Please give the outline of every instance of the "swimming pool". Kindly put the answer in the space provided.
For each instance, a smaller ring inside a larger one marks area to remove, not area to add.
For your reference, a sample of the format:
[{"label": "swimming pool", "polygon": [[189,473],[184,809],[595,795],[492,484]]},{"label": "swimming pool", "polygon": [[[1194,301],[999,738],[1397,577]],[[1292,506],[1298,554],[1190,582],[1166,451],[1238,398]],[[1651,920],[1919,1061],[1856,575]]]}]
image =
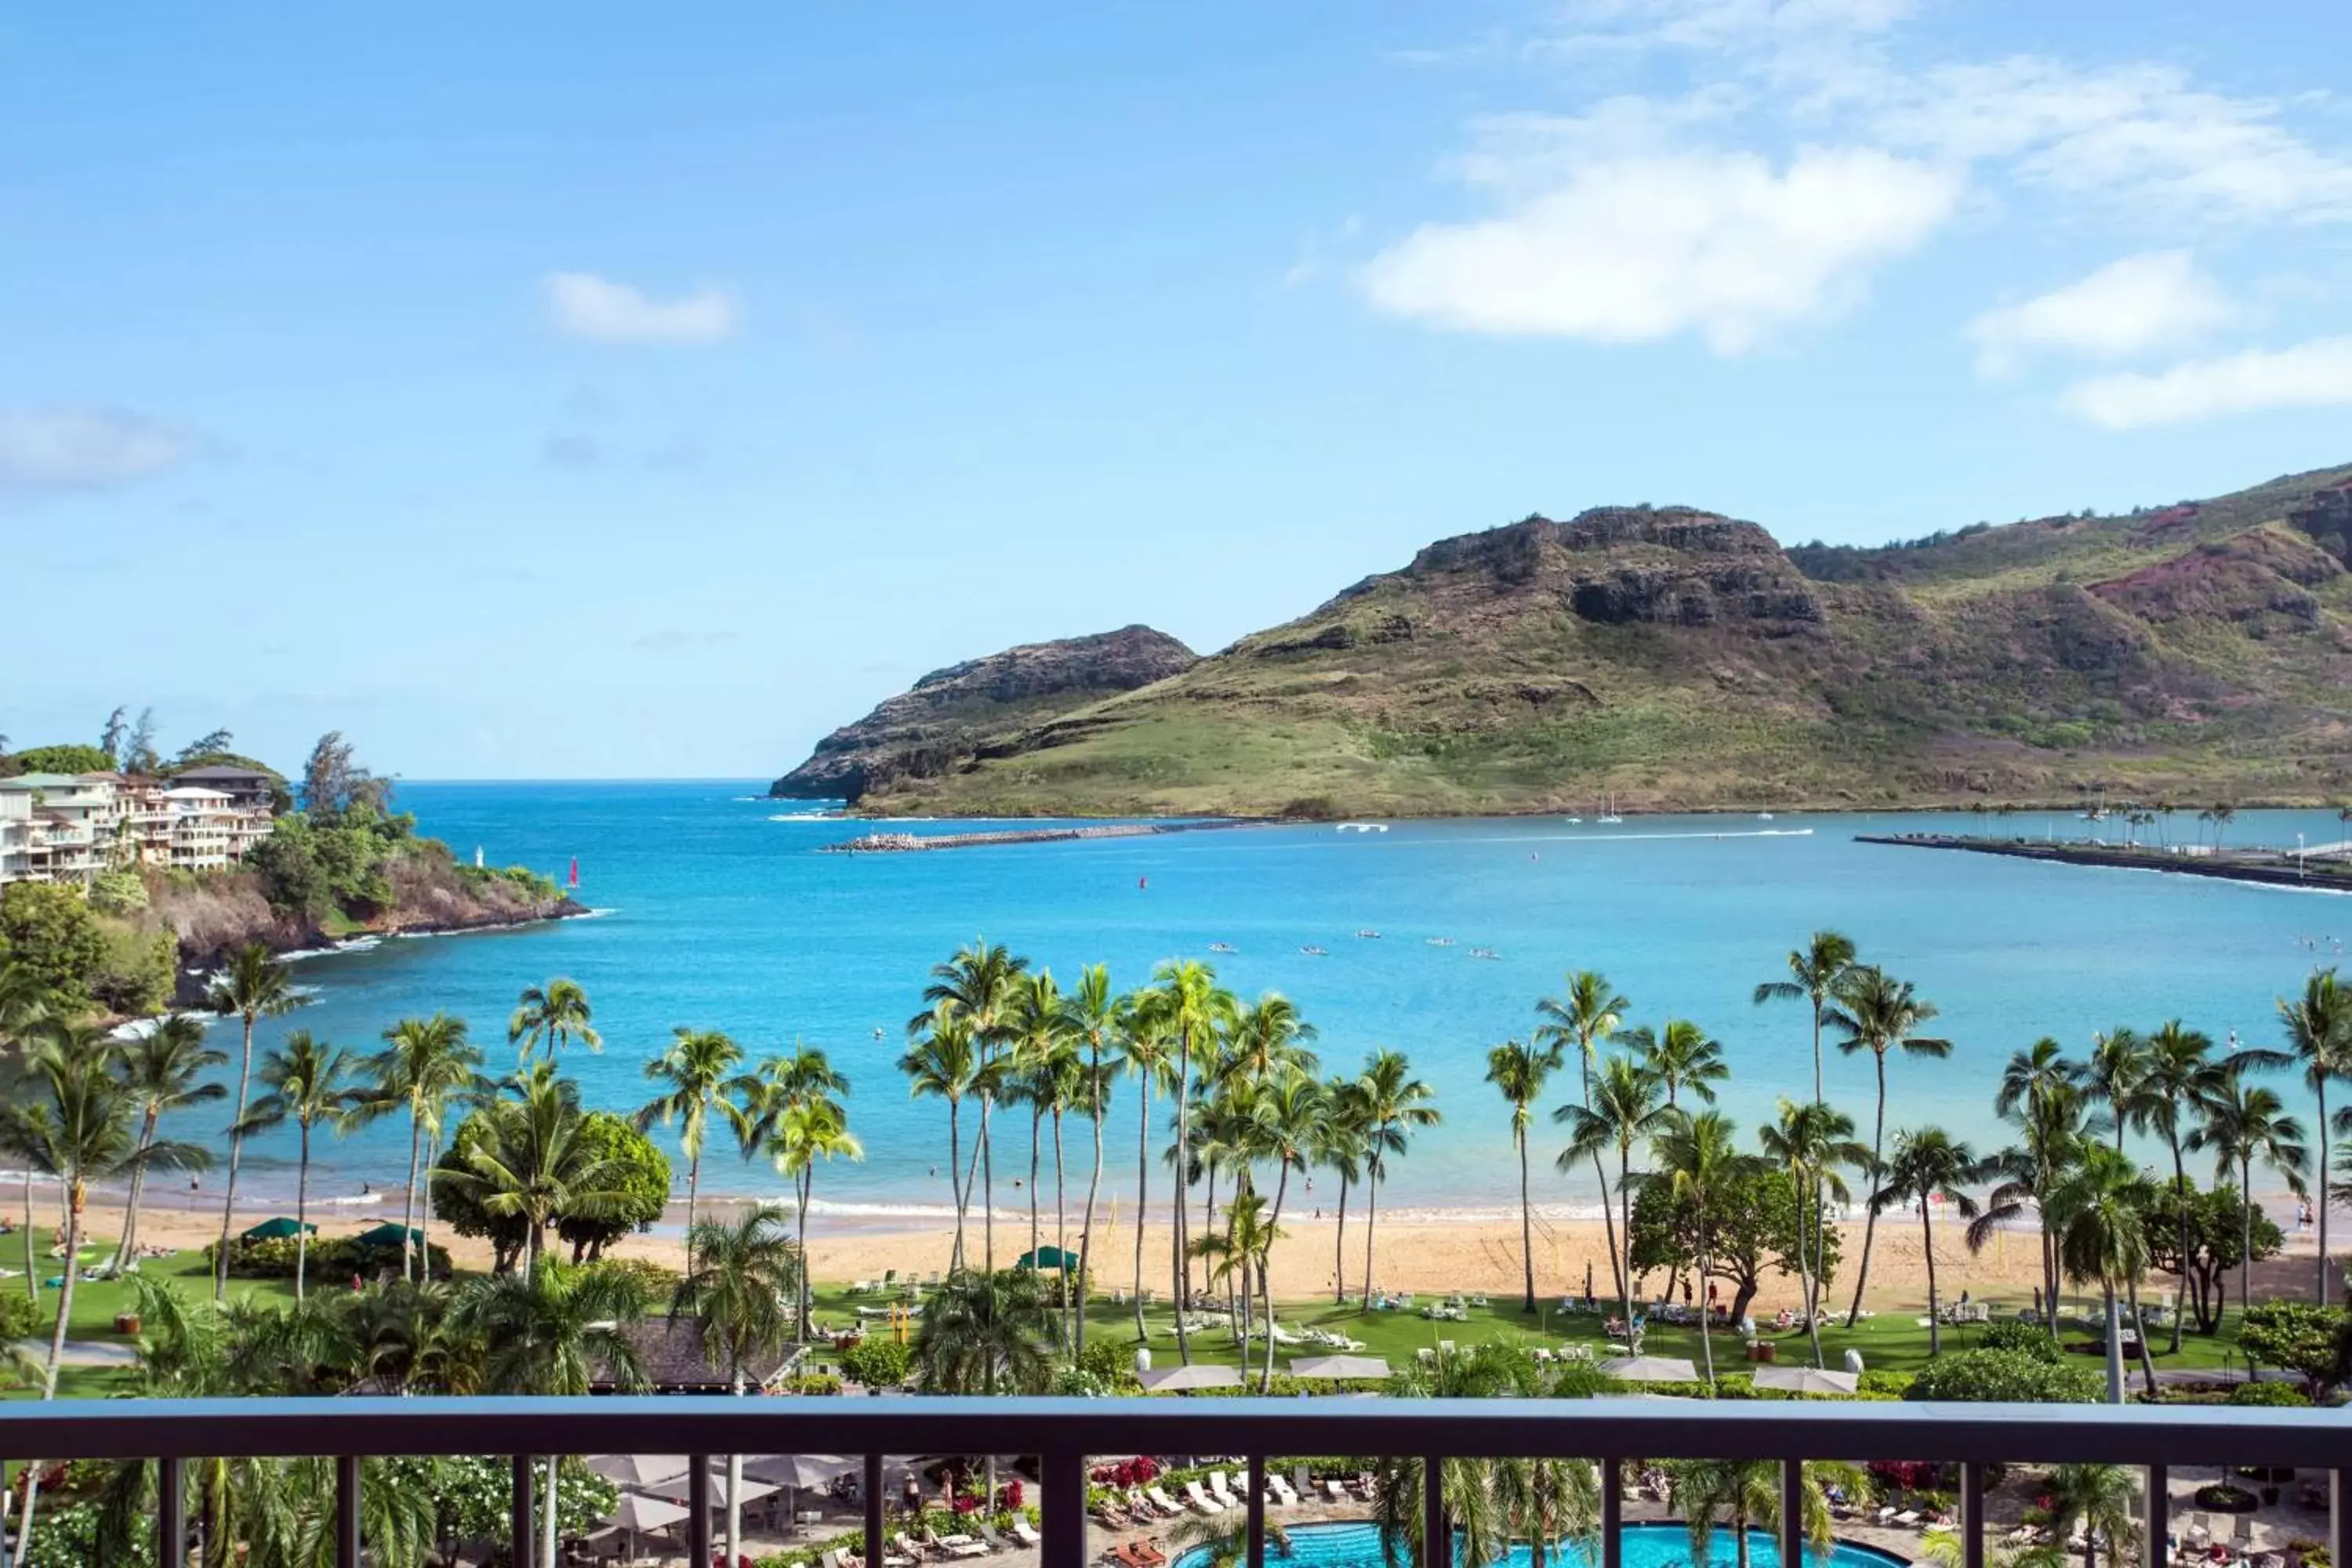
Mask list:
[{"label": "swimming pool", "polygon": [[[1367,1521],[1306,1523],[1288,1529],[1289,1553],[1281,1556],[1269,1531],[1267,1562],[1284,1562],[1297,1568],[1385,1568],[1377,1528]],[[1623,1568],[1686,1568],[1690,1562],[1688,1531],[1681,1524],[1647,1523],[1623,1525]],[[1904,1558],[1873,1548],[1840,1540],[1828,1556],[1826,1568],[1907,1568]],[[1780,1568],[1777,1542],[1769,1532],[1750,1530],[1748,1546],[1749,1568]],[[1731,1530],[1718,1527],[1710,1542],[1709,1568],[1726,1568],[1737,1563],[1737,1547]],[[1591,1568],[1583,1552],[1572,1544],[1547,1556],[1547,1568]],[[1211,1554],[1208,1547],[1197,1547],[1177,1557],[1171,1568],[1203,1568]],[[1498,1568],[1530,1568],[1530,1549],[1519,1543]],[[1809,1557],[1809,1568],[1819,1562]]]}]

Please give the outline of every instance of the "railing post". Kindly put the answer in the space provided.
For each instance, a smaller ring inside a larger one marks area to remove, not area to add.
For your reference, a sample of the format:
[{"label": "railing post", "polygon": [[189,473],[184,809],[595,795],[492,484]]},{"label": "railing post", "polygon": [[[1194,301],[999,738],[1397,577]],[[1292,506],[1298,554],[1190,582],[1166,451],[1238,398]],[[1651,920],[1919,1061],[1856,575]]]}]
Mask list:
[{"label": "railing post", "polygon": [[2329,1542],[2332,1562],[2336,1552],[2352,1552],[2352,1469],[2338,1468],[2330,1472],[2330,1521]]},{"label": "railing post", "polygon": [[[864,1558],[869,1568],[879,1568],[884,1552],[884,1507],[883,1486],[885,1454],[871,1452],[864,1456],[864,1489],[863,1501],[865,1542]],[[992,1498],[985,1506],[993,1507]]]},{"label": "railing post", "polygon": [[[688,1522],[688,1558],[692,1568],[709,1568],[711,1562],[710,1492],[709,1458],[709,1454],[697,1453],[688,1456],[689,1468],[688,1491],[689,1516]],[[868,1542],[866,1561],[878,1565],[879,1558],[874,1554],[874,1544]]]},{"label": "railing post", "polygon": [[1961,1468],[1961,1493],[1962,1568],[1985,1568],[1984,1466],[1975,1461],[1966,1461]]},{"label": "railing post", "polygon": [[1043,1489],[1041,1568],[1085,1568],[1087,1557],[1086,1453],[1054,1451],[1040,1455],[1040,1472]]},{"label": "railing post", "polygon": [[533,1562],[535,1542],[533,1529],[533,1490],[535,1468],[530,1456],[518,1455],[511,1458],[512,1489],[509,1523],[511,1562],[519,1565]]},{"label": "railing post", "polygon": [[157,1563],[160,1568],[184,1568],[186,1555],[182,1460],[175,1458],[157,1459]]},{"label": "railing post", "polygon": [[1796,1458],[1781,1460],[1780,1510],[1780,1558],[1782,1568],[1804,1568],[1806,1545],[1803,1460]]},{"label": "railing post", "polygon": [[2160,1563],[2170,1560],[2165,1547],[2168,1533],[2168,1481],[2167,1467],[2158,1463],[2146,1467],[2144,1480],[2144,1510],[2146,1529],[2145,1550],[2140,1561],[2146,1564]]},{"label": "railing post", "polygon": [[356,1456],[341,1456],[336,1459],[336,1498],[335,1561],[338,1568],[362,1568],[360,1516],[361,1461]]},{"label": "railing post", "polygon": [[1610,1458],[1602,1460],[1601,1527],[1602,1568],[1622,1568],[1622,1496],[1623,1465],[1621,1458]]},{"label": "railing post", "polygon": [[1451,1535],[1443,1493],[1443,1458],[1432,1453],[1423,1457],[1423,1545],[1422,1568],[1451,1568]]},{"label": "railing post", "polygon": [[1264,1568],[1265,1540],[1265,1456],[1256,1453],[1246,1456],[1246,1568]]}]

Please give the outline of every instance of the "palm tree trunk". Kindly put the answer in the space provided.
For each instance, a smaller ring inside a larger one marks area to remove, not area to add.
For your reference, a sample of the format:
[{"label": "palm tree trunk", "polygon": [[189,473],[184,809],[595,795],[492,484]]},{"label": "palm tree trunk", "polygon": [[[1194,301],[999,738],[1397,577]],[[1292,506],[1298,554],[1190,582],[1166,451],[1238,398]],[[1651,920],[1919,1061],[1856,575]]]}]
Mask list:
[{"label": "palm tree trunk", "polygon": [[310,1123],[306,1118],[299,1121],[299,1149],[298,1163],[297,1250],[296,1296],[298,1302],[304,1299],[307,1269],[307,1184],[310,1148]]},{"label": "palm tree trunk", "polygon": [[993,1096],[984,1089],[982,1095],[982,1112],[977,1155],[982,1164],[983,1200],[983,1260],[985,1270],[994,1273],[992,1231],[992,1153],[991,1130]]},{"label": "palm tree trunk", "polygon": [[[43,1401],[54,1400],[70,1317],[78,1270],[76,1264],[82,1208],[78,1184],[68,1176],[65,1182],[72,1194],[68,1203],[65,1241],[66,1260],[58,1304],[44,1376]],[[29,1550],[38,1485],[39,1461],[30,1461],[26,1467],[25,1499],[15,1549],[14,1562],[21,1566]]]},{"label": "palm tree trunk", "polygon": [[1138,1343],[1147,1343],[1149,1335],[1143,1303],[1144,1252],[1144,1232],[1148,1201],[1148,1177],[1150,1163],[1150,1082],[1148,1073],[1139,1075],[1139,1184],[1133,1220],[1135,1229],[1133,1300]]},{"label": "palm tree trunk", "polygon": [[1823,1102],[1823,1086],[1822,1044],[1822,1005],[1817,997],[1812,1003],[1812,1046],[1814,1100],[1816,1104]]},{"label": "palm tree trunk", "polygon": [[[429,1191],[419,1205],[416,1220],[417,1278],[420,1282],[430,1279],[429,1228],[432,1213]],[[426,1144],[427,1172],[437,1161],[439,1151],[439,1133],[436,1128],[428,1137]]]},{"label": "palm tree trunk", "polygon": [[1270,1282],[1270,1248],[1278,1231],[1278,1224],[1286,1194],[1288,1162],[1284,1160],[1281,1166],[1274,1205],[1265,1233],[1267,1255],[1257,1259],[1259,1281],[1265,1307],[1265,1356],[1260,1391],[1262,1395],[1269,1393],[1276,1352],[1275,1318]]},{"label": "palm tree trunk", "polygon": [[1034,1267],[1040,1238],[1038,1177],[1040,1163],[1042,1128],[1044,1114],[1043,1109],[1034,1109],[1032,1120],[1032,1157],[1029,1173],[1030,1248]]},{"label": "palm tree trunk", "polygon": [[2141,1315],[2137,1291],[2137,1279],[2136,1274],[2127,1279],[2127,1300],[2135,1327],[2138,1355],[2147,1392],[2152,1398],[2157,1387],[2156,1370]]},{"label": "palm tree trunk", "polygon": [[1521,1179],[1524,1277],[1524,1311],[1531,1316],[1537,1311],[1532,1251],[1531,1206],[1529,1184],[1528,1140],[1525,1126],[1515,1120],[1515,1132],[1518,1149]]},{"label": "palm tree trunk", "polygon": [[[1703,1247],[1698,1253],[1698,1293],[1702,1299],[1700,1305],[1701,1334],[1706,1380],[1712,1392],[1716,1383],[1716,1372],[1712,1351],[1712,1302],[1705,1299],[1710,1272],[1709,1262],[1706,1250]],[[1741,1536],[1744,1546],[1745,1533],[1743,1530]]]},{"label": "palm tree trunk", "polygon": [[2318,1111],[2317,1129],[2319,1142],[2318,1170],[2320,1174],[2316,1196],[2318,1253],[2317,1263],[2317,1301],[2322,1310],[2328,1306],[2330,1292],[2328,1239],[2328,1196],[2327,1175],[2332,1168],[2329,1163],[2329,1127],[2326,1105],[2326,1079],[2323,1074],[2315,1084]]},{"label": "palm tree trunk", "polygon": [[698,1194],[698,1175],[700,1157],[699,1143],[690,1159],[686,1214],[686,1267],[689,1276],[694,1268],[693,1249]]},{"label": "palm tree trunk", "polygon": [[33,1234],[34,1226],[34,1175],[28,1164],[23,1175],[23,1229],[26,1280],[28,1296],[37,1308],[39,1299],[39,1280]]},{"label": "palm tree trunk", "polygon": [[1062,1132],[1062,1110],[1057,1104],[1052,1113],[1055,1155],[1056,1191],[1055,1195],[1056,1248],[1064,1261],[1056,1270],[1061,1310],[1066,1321],[1063,1332],[1064,1343],[1068,1344],[1070,1333],[1066,1322],[1070,1310],[1069,1278],[1066,1233],[1064,1154]]},{"label": "palm tree trunk", "polygon": [[[1627,1238],[1627,1255],[1624,1268],[1618,1271],[1629,1354],[1634,1351],[1634,1311],[1632,1294],[1630,1254],[1630,1145],[1621,1144],[1621,1178],[1619,1185],[1619,1200],[1624,1221],[1624,1233]],[[1613,1237],[1611,1240],[1612,1269],[1618,1269]],[[1606,1194],[1604,1189],[1602,1206],[1605,1219],[1609,1212]]]},{"label": "palm tree trunk", "polygon": [[800,1185],[797,1224],[799,1260],[798,1273],[799,1279],[796,1291],[795,1338],[797,1342],[805,1343],[811,1330],[810,1298],[810,1269],[806,1239],[809,1204],[813,1197],[814,1159],[803,1173]]},{"label": "palm tree trunk", "polygon": [[2105,1336],[2105,1356],[2106,1377],[2107,1402],[2115,1405],[2123,1404],[2123,1371],[2120,1342],[2121,1327],[2114,1282],[2111,1278],[2102,1279]]},{"label": "palm tree trunk", "polygon": [[1926,1265],[1928,1299],[1928,1321],[1931,1358],[1940,1354],[1940,1326],[1932,1233],[1931,1205],[1925,1193],[1921,1196],[1921,1214],[1923,1235],[1923,1249]]},{"label": "palm tree trunk", "polygon": [[[1202,1222],[1203,1236],[1213,1235],[1215,1227],[1214,1196],[1217,1170],[1213,1163],[1203,1162],[1203,1185],[1204,1198]],[[1213,1282],[1209,1273],[1210,1262],[1203,1258],[1203,1295],[1207,1294],[1209,1289]],[[1187,1268],[1187,1289],[1190,1284],[1188,1255]]]},{"label": "palm tree trunk", "polygon": [[1371,1306],[1374,1250],[1376,1233],[1378,1175],[1376,1167],[1368,1166],[1365,1184],[1367,1188],[1365,1288],[1363,1295],[1363,1307],[1369,1311]]},{"label": "palm tree trunk", "polygon": [[951,1253],[950,1272],[961,1271],[964,1262],[965,1193],[961,1175],[960,1120],[960,1098],[950,1098],[949,1101],[950,1116],[950,1173],[951,1202],[955,1215],[955,1228]]},{"label": "palm tree trunk", "polygon": [[223,1219],[215,1264],[215,1297],[216,1303],[225,1298],[237,1177],[239,1170],[253,1055],[254,1015],[247,1013],[244,1017],[242,1057],[233,1118],[225,1186]]},{"label": "palm tree trunk", "polygon": [[1335,1237],[1335,1304],[1344,1304],[1346,1298],[1344,1280],[1344,1238],[1347,1204],[1349,1184],[1346,1173],[1343,1170],[1340,1174],[1340,1184],[1337,1226]]},{"label": "palm tree trunk", "polygon": [[[1819,1332],[1819,1298],[1823,1260],[1820,1241],[1821,1184],[1816,1173],[1809,1173],[1814,1178],[1809,1183],[1813,1203],[1809,1223],[1801,1220],[1799,1226],[1801,1256],[1801,1291],[1804,1303],[1809,1340],[1815,1367],[1821,1370],[1825,1364]],[[1809,1273],[1807,1261],[1802,1255],[1805,1245],[1804,1232],[1809,1229],[1813,1233]]]},{"label": "palm tree trunk", "polygon": [[118,1273],[127,1270],[137,1257],[137,1231],[146,1174],[145,1153],[154,1142],[160,1112],[152,1103],[145,1113],[137,1146],[139,1162],[133,1168],[126,1200],[123,1233],[116,1256],[116,1269]]},{"label": "palm tree trunk", "polygon": [[404,1281],[412,1279],[412,1251],[415,1236],[415,1214],[423,1133],[422,1117],[412,1107],[412,1139],[408,1174],[404,1194],[402,1247],[402,1266]]},{"label": "palm tree trunk", "polygon": [[[557,1543],[560,1456],[550,1455],[547,1459],[547,1475],[545,1502],[541,1522],[543,1568],[557,1568]],[[730,1537],[730,1550],[732,1553],[732,1542]]]},{"label": "palm tree trunk", "polygon": [[[2244,1313],[2251,1308],[2250,1284],[2251,1240],[2252,1205],[2251,1196],[2251,1154],[2241,1157],[2242,1236],[2241,1262],[2241,1304],[2242,1324]],[[2250,1357],[2247,1363],[2247,1381],[2253,1381],[2253,1366]]]},{"label": "palm tree trunk", "polygon": [[1184,1195],[1185,1189],[1190,1055],[1189,1026],[1179,1034],[1180,1065],[1174,1126],[1176,1159],[1174,1168],[1171,1210],[1173,1218],[1172,1256],[1177,1342],[1181,1364],[1191,1365],[1189,1340],[1185,1325],[1186,1299],[1189,1273],[1186,1258],[1186,1219]]},{"label": "palm tree trunk", "polygon": [[[1855,1289],[1845,1326],[1850,1331],[1858,1320],[1866,1283],[1877,1212],[1874,1203],[1866,1210],[1864,1245],[1857,1270]],[[1885,1055],[1882,1049],[1874,1052],[1877,1084],[1875,1123],[1874,1137],[1872,1180],[1876,1182],[1883,1156],[1885,1095]]]},{"label": "palm tree trunk", "polygon": [[1090,1275],[1097,1200],[1102,1178],[1104,1157],[1100,1065],[1098,1047],[1091,1063],[1089,1088],[1093,1151],[1093,1163],[1081,1230],[1081,1259],[1080,1297],[1075,1325],[1075,1349],[1082,1361],[1085,1345],[1087,1291]]}]

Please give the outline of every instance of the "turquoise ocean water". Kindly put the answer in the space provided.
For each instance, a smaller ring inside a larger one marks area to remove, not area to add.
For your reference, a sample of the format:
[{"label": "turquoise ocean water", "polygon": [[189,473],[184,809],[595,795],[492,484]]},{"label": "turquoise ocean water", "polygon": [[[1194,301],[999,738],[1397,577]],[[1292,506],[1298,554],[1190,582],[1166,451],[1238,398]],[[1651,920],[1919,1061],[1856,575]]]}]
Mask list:
[{"label": "turquoise ocean water", "polygon": [[[297,973],[316,1004],[261,1029],[265,1041],[296,1026],[363,1051],[398,1017],[444,1008],[467,1017],[497,1067],[511,1062],[504,1024],[520,987],[561,973],[588,988],[606,1049],[566,1055],[592,1105],[631,1110],[648,1097],[641,1066],[679,1024],[727,1029],[755,1056],[804,1040],[824,1046],[853,1077],[852,1118],[868,1157],[822,1170],[819,1204],[845,1214],[918,1213],[947,1205],[945,1115],[936,1101],[911,1101],[892,1066],[930,964],[977,935],[1006,943],[1069,981],[1090,960],[1132,985],[1170,955],[1207,958],[1237,992],[1286,991],[1318,1026],[1327,1070],[1383,1045],[1403,1048],[1439,1093],[1444,1118],[1395,1168],[1382,1207],[1510,1211],[1517,1193],[1504,1107],[1482,1079],[1486,1049],[1533,1026],[1532,1004],[1573,967],[1599,967],[1633,1001],[1632,1022],[1693,1017],[1723,1040],[1734,1072],[1722,1104],[1747,1129],[1810,1083],[1810,1029],[1801,1005],[1753,1006],[1749,994],[1816,926],[1835,925],[1938,1005],[1958,1049],[1948,1062],[1894,1062],[1890,1128],[1931,1120],[1989,1148],[2000,1137],[1989,1100],[2009,1053],[2046,1033],[2081,1053],[2096,1029],[2182,1016],[2219,1038],[2273,1039],[2273,1001],[2352,935],[2352,904],[2332,895],[1853,843],[1856,831],[1955,826],[1951,816],[1637,816],[1613,827],[1542,818],[1394,823],[1379,834],[1297,826],[883,857],[815,853],[862,827],[723,782],[403,784],[399,802],[460,854],[562,874],[575,856],[593,917],[520,931],[404,940],[302,960]],[[328,1197],[397,1183],[405,1166],[405,1128],[384,1125],[320,1148],[316,1192]],[[2332,814],[2245,813],[2231,829],[2231,842],[2332,841],[2341,831]],[[706,1163],[706,1190],[780,1194],[773,1173],[718,1151]],[[1870,1063],[1831,1056],[1828,1090],[1868,1128]],[[275,1134],[253,1146],[257,1190],[290,1193],[292,1138]],[[1135,1105],[1123,1089],[1108,1120],[1111,1181],[1133,1171]],[[1538,1200],[1570,1212],[1591,1195],[1549,1170],[1548,1124],[1538,1130]],[[2013,830],[2081,834],[2080,821],[2017,816]],[[1076,1173],[1087,1157],[1083,1121],[1067,1127]],[[179,1130],[218,1142],[215,1112]],[[233,1022],[214,1037],[235,1050]]]}]

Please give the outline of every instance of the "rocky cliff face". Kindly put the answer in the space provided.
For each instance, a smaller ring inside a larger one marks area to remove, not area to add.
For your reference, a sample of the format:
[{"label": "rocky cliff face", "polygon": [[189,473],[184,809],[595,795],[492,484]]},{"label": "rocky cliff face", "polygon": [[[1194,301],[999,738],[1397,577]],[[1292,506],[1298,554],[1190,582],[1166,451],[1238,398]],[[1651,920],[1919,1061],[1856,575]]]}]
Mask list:
[{"label": "rocky cliff face", "polygon": [[1065,712],[1113,695],[1139,689],[1191,668],[1198,658],[1181,641],[1140,624],[1101,634],[1019,647],[927,674],[909,689],[822,740],[807,760],[772,785],[771,795],[782,798],[857,800],[904,781],[935,778],[968,763],[988,737],[1019,731],[1027,721]]}]

